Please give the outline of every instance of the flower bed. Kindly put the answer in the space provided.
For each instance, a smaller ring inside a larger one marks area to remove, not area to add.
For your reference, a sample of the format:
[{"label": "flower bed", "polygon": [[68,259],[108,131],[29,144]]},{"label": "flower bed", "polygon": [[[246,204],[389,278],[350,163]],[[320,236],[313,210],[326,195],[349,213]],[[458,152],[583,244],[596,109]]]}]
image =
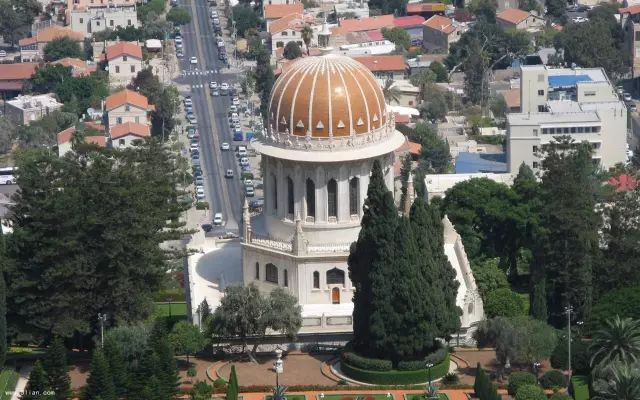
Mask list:
[{"label": "flower bed", "polygon": [[[393,370],[384,371],[368,370],[356,367],[350,364],[343,359],[341,363],[341,371],[347,376],[357,381],[376,384],[389,384],[402,385],[423,383],[427,381],[429,376],[428,370],[425,368],[414,370]],[[447,354],[443,361],[434,365],[431,369],[431,379],[436,380],[448,373],[450,364],[449,355]]]},{"label": "flower bed", "polygon": [[325,394],[324,396],[317,395],[317,400],[394,400],[393,395],[389,396],[386,394],[333,394],[329,395]]}]

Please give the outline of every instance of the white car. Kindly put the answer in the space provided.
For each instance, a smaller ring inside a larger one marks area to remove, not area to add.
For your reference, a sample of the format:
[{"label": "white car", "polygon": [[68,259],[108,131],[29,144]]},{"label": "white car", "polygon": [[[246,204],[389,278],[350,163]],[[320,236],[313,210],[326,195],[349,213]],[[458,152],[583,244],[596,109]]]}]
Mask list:
[{"label": "white car", "polygon": [[198,60],[196,56],[192,56],[190,59],[190,63],[194,65],[198,63]]},{"label": "white car", "polygon": [[220,88],[223,90],[228,90],[229,88],[229,87],[228,83],[224,82],[222,84],[221,82]]},{"label": "white car", "polygon": [[240,165],[243,166],[248,166],[249,164],[249,162],[248,158],[244,157],[240,159]]},{"label": "white car", "polygon": [[222,217],[222,213],[215,213],[213,220],[213,224],[216,225],[222,225],[223,221]]},{"label": "white car", "polygon": [[588,21],[588,18],[580,16],[573,18],[573,22],[576,23],[582,23]]},{"label": "white car", "polygon": [[233,113],[237,113],[238,110],[236,105],[231,105],[229,109],[229,111]]},{"label": "white car", "polygon": [[625,93],[624,91],[623,96],[624,101],[631,101],[632,99],[632,97],[630,93],[626,92]]},{"label": "white car", "polygon": [[232,104],[235,106],[239,106],[240,104],[239,98],[238,97],[234,97],[232,101]]},{"label": "white car", "polygon": [[227,169],[225,173],[225,178],[233,178],[234,174],[232,169]]},{"label": "white car", "polygon": [[0,50],[0,58],[3,58],[7,56],[7,54],[5,50]]},{"label": "white car", "polygon": [[230,150],[230,147],[229,143],[225,142],[224,141],[221,145],[221,149],[222,151],[226,151]]},{"label": "white car", "polygon": [[195,125],[198,123],[196,116],[192,114],[188,114],[186,118],[190,124]]},{"label": "white car", "polygon": [[197,143],[191,143],[190,146],[190,151],[197,150],[199,151],[199,144]]},{"label": "white car", "polygon": [[217,82],[213,81],[212,80],[209,84],[210,89],[217,89],[218,87],[218,86]]},{"label": "white car", "polygon": [[216,43],[218,48],[223,47],[224,47],[224,41],[222,39],[218,39]]},{"label": "white car", "polygon": [[183,42],[182,37],[180,36],[176,36],[174,39],[174,40],[177,46],[177,44],[182,44]]},{"label": "white car", "polygon": [[217,18],[218,16],[218,12],[215,10],[211,10],[211,17],[213,18]]}]

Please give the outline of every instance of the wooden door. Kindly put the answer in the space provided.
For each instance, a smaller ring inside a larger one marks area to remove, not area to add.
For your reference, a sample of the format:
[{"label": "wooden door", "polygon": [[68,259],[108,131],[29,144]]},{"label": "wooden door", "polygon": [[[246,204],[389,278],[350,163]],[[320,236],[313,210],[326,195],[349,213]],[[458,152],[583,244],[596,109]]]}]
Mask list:
[{"label": "wooden door", "polygon": [[331,295],[332,304],[340,304],[340,290],[338,287],[334,287],[332,290]]}]

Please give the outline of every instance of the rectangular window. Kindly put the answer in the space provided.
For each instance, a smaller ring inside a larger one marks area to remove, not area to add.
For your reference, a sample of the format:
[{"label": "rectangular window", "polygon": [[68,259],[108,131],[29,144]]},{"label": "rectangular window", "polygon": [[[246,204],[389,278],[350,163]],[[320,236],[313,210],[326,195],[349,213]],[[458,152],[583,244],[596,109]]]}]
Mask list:
[{"label": "rectangular window", "polygon": [[635,32],[635,41],[640,41],[640,31],[636,31],[638,32]]},{"label": "rectangular window", "polygon": [[120,139],[119,141],[119,145],[122,146],[126,145],[125,144],[125,139]]},{"label": "rectangular window", "polygon": [[533,164],[533,168],[536,169],[538,168],[538,162],[535,162],[534,160]]},{"label": "rectangular window", "polygon": [[130,26],[132,25],[132,23],[130,19],[127,20],[127,25]]},{"label": "rectangular window", "polygon": [[547,134],[548,132],[548,128],[542,128],[542,134]]},{"label": "rectangular window", "polygon": [[125,106],[125,111],[130,111],[130,105],[128,104],[126,105]]},{"label": "rectangular window", "polygon": [[555,128],[549,128],[549,134],[555,134]]},{"label": "rectangular window", "polygon": [[110,20],[110,21],[109,25],[112,26],[114,26],[114,20]]},{"label": "rectangular window", "polygon": [[586,96],[595,96],[596,94],[596,92],[594,91],[585,91],[584,94]]},{"label": "rectangular window", "polygon": [[79,18],[79,23],[83,24],[81,23],[83,23],[83,18]]},{"label": "rectangular window", "polygon": [[538,74],[538,82],[544,82],[544,74]]},{"label": "rectangular window", "polygon": [[544,112],[546,111],[546,107],[543,105],[538,105],[538,112]]},{"label": "rectangular window", "polygon": [[96,21],[96,26],[100,26],[100,22],[98,21]]},{"label": "rectangular window", "polygon": [[584,133],[584,127],[578,127],[577,129],[577,133]]},{"label": "rectangular window", "polygon": [[131,66],[130,67],[131,73],[135,73],[135,66],[133,65]]},{"label": "rectangular window", "polygon": [[265,281],[273,283],[278,284],[278,271],[277,267],[273,264],[270,263],[266,265],[266,270]]},{"label": "rectangular window", "polygon": [[533,153],[537,153],[538,151],[538,146],[533,145],[535,146],[532,147]]},{"label": "rectangular window", "polygon": [[538,90],[538,95],[540,96],[544,96],[544,90]]},{"label": "rectangular window", "polygon": [[599,133],[601,129],[600,127],[593,127],[592,130],[595,133]]},{"label": "rectangular window", "polygon": [[120,73],[120,68],[121,67],[117,66],[115,68],[115,73]]},{"label": "rectangular window", "polygon": [[139,116],[136,116],[134,119],[136,123],[139,123]]},{"label": "rectangular window", "polygon": [[591,133],[591,127],[585,127],[584,130],[585,133]]},{"label": "rectangular window", "polygon": [[536,136],[538,135],[538,129],[533,129],[533,135]]},{"label": "rectangular window", "polygon": [[116,123],[118,124],[122,124],[122,117],[117,117],[116,119]]},{"label": "rectangular window", "polygon": [[571,127],[570,130],[570,132],[573,133],[571,134],[576,133],[576,127]]},{"label": "rectangular window", "polygon": [[563,133],[567,134],[569,133],[569,129],[570,128],[566,127],[564,128],[563,129]]},{"label": "rectangular window", "polygon": [[260,268],[259,263],[256,262],[255,267],[255,279],[258,280],[260,279]]},{"label": "rectangular window", "polygon": [[123,61],[125,61],[125,63],[128,59],[127,55],[123,55]]}]

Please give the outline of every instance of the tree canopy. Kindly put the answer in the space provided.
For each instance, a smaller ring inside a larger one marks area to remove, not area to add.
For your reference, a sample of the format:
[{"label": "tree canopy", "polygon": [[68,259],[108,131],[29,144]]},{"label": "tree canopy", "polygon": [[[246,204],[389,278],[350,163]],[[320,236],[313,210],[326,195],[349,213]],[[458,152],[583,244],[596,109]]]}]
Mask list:
[{"label": "tree canopy", "polygon": [[288,41],[284,48],[283,55],[287,60],[292,60],[297,58],[302,57],[302,51],[300,47],[297,42],[293,41]]},{"label": "tree canopy", "polygon": [[83,58],[84,54],[79,42],[69,37],[59,37],[61,38],[56,38],[49,42],[44,48],[44,57],[45,61],[50,62],[69,57],[74,58]]},{"label": "tree canopy", "polygon": [[189,12],[185,9],[181,7],[172,7],[167,14],[166,19],[170,22],[177,26],[185,25],[191,23],[191,16]]},{"label": "tree canopy", "polygon": [[194,354],[202,350],[206,344],[206,340],[200,331],[199,327],[187,321],[181,321],[175,324],[169,336],[169,339],[174,349],[177,354],[183,354],[187,356],[187,363],[189,363],[189,356]]},{"label": "tree canopy", "polygon": [[232,8],[233,21],[235,22],[235,28],[239,36],[244,38],[249,30],[253,29],[258,27],[261,21],[257,13],[249,5],[238,4]]},{"label": "tree canopy", "polygon": [[40,14],[42,7],[41,3],[37,0],[0,0],[0,34],[6,42],[13,46],[22,38],[26,36],[30,32],[32,24],[36,16]]},{"label": "tree canopy", "polygon": [[383,37],[402,49],[408,50],[411,45],[411,37],[407,31],[400,27],[394,27],[390,28],[383,28],[382,31]]}]

